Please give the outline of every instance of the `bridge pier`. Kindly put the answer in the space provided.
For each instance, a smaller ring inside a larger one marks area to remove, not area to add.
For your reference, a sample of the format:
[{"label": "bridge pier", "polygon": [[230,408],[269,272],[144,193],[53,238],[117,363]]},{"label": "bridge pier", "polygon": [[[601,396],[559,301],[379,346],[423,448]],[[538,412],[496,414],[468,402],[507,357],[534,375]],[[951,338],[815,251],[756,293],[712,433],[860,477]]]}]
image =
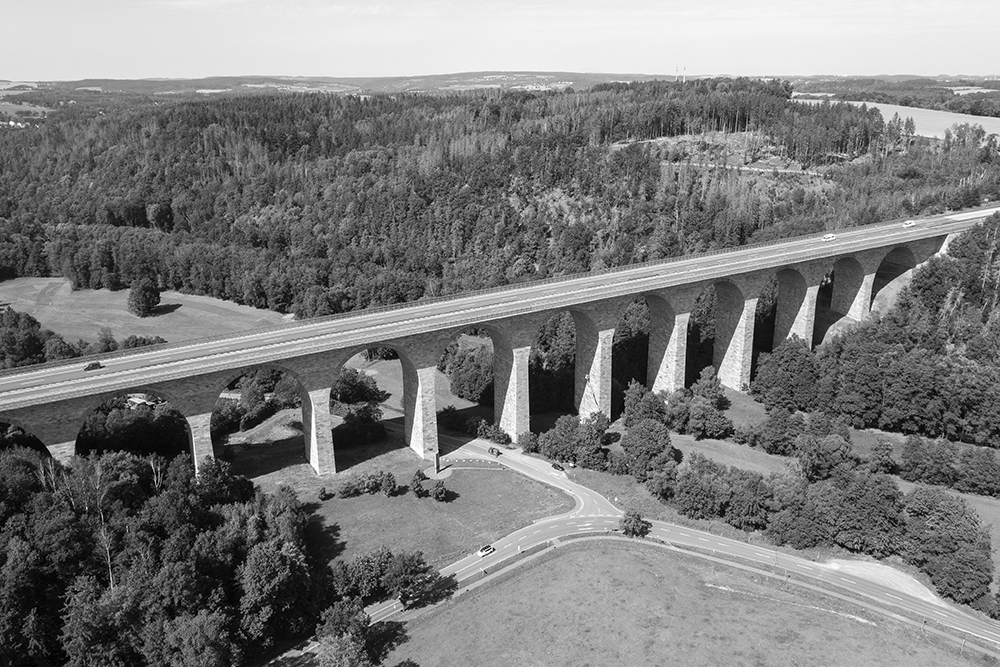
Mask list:
[{"label": "bridge pier", "polygon": [[325,387],[310,389],[302,388],[303,435],[305,439],[309,462],[318,475],[332,474],[336,472],[335,450],[332,435],[332,425],[330,411],[330,387]]},{"label": "bridge pier", "polygon": [[574,395],[574,403],[581,418],[586,418],[595,412],[601,412],[611,418],[612,350],[615,329],[620,315],[622,304],[615,301],[605,301],[570,310],[576,330],[576,349]]},{"label": "bridge pier", "polygon": [[505,337],[498,336],[493,338],[494,346],[494,421],[504,431],[513,438],[530,430],[529,383],[529,363],[531,349],[530,345],[513,346]]},{"label": "bridge pier", "polygon": [[190,451],[196,472],[201,466],[205,458],[215,458],[211,435],[211,423],[212,409],[207,412],[201,412],[197,414],[185,414],[189,429],[190,445]]},{"label": "bridge pier", "polygon": [[426,460],[433,459],[438,450],[438,434],[436,416],[436,402],[435,383],[437,370],[436,363],[426,366],[416,367],[402,359],[403,363],[404,409],[404,430],[407,444],[417,455]]},{"label": "bridge pier", "polygon": [[751,375],[754,322],[758,297],[744,298],[741,290],[731,283],[719,281],[716,285],[717,300],[715,345],[713,353],[713,364],[721,384],[741,392],[750,383]]}]

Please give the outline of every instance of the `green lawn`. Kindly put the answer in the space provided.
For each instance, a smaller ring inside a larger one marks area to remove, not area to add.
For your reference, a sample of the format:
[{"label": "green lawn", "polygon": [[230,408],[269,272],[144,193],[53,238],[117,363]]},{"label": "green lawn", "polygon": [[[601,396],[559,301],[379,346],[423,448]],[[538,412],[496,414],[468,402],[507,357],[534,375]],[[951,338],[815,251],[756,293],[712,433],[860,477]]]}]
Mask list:
[{"label": "green lawn", "polygon": [[588,543],[565,547],[536,562],[511,572],[504,580],[456,599],[407,625],[408,641],[395,650],[384,664],[393,664],[408,657],[419,664],[443,667],[530,665],[618,666],[667,665],[796,665],[909,667],[918,666],[946,667],[978,663],[959,656],[958,650],[921,635],[919,631],[846,603],[771,582],[727,567],[705,563],[688,556],[631,545]]},{"label": "green lawn", "polygon": [[0,283],[0,307],[7,305],[20,312],[26,312],[39,321],[42,327],[62,335],[67,341],[74,342],[81,338],[90,342],[97,341],[100,327],[107,326],[118,340],[130,335],[161,336],[171,343],[251,329],[284,321],[290,318],[275,312],[257,309],[209,297],[184,294],[168,291],[162,293],[160,309],[152,317],[140,318],[127,311],[128,291],[90,290],[73,291],[66,278],[20,278]]}]

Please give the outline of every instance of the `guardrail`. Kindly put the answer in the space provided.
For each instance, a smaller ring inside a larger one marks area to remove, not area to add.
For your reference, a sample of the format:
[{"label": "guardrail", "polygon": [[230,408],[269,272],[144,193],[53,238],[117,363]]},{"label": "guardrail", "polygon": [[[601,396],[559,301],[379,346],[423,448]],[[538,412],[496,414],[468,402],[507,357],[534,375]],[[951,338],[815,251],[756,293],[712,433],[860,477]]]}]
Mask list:
[{"label": "guardrail", "polygon": [[[100,361],[153,352],[177,349],[213,342],[287,330],[358,317],[362,317],[429,304],[442,303],[491,294],[508,292],[513,293],[525,288],[548,284],[567,283],[591,277],[619,273],[624,274],[631,270],[661,266],[665,267],[678,262],[714,256],[728,255],[754,249],[775,246],[810,239],[820,239],[830,231],[777,239],[729,248],[716,249],[626,265],[545,278],[524,283],[510,284],[434,297],[422,298],[416,301],[378,306],[299,321],[272,325],[172,343],[167,343],[43,363],[0,370],[0,378],[33,370],[45,370],[77,365],[82,361]],[[840,231],[874,230],[901,224],[902,218],[857,227],[847,228]],[[936,218],[926,218],[919,222],[930,222]],[[974,212],[987,207],[965,211]]]}]

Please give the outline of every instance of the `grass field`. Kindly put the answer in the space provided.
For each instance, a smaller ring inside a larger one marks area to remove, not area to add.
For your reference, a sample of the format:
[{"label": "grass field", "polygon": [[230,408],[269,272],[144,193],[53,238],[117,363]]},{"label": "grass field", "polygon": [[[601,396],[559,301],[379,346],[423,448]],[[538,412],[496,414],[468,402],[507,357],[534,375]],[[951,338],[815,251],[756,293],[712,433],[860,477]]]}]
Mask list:
[{"label": "grass field", "polygon": [[[240,440],[232,459],[234,472],[246,475],[263,488],[272,489],[281,484],[293,488],[304,502],[315,503],[314,534],[328,558],[350,558],[385,545],[394,549],[422,551],[430,564],[440,568],[536,519],[568,511],[574,505],[569,496],[489,462],[457,462],[449,464],[446,485],[453,495],[452,502],[438,503],[429,498],[418,499],[407,491],[389,499],[381,495],[319,501],[320,488],[334,492],[344,478],[382,470],[392,473],[400,486],[408,485],[416,469],[427,470],[432,465],[407,448],[400,433],[391,431],[385,441],[365,447],[337,447],[336,456],[338,475],[319,478],[306,461],[301,430],[301,412],[285,409],[253,430],[231,436],[230,441]],[[399,362],[377,362],[387,366]]]},{"label": "grass field", "polygon": [[463,596],[407,625],[408,640],[390,655],[386,665],[408,658],[422,665],[446,667],[528,665],[725,665],[922,666],[946,667],[977,664],[954,649],[921,635],[919,631],[849,604],[777,584],[722,566],[714,566],[683,555],[630,545],[588,543],[569,546],[512,573],[500,583]]},{"label": "grass field", "polygon": [[97,340],[100,328],[107,326],[118,339],[132,335],[161,336],[169,342],[177,342],[232,332],[237,332],[286,321],[291,318],[275,312],[252,308],[210,297],[191,295],[170,291],[163,292],[157,314],[142,319],[127,311],[128,290],[114,292],[106,290],[72,290],[68,280],[63,278],[21,278],[0,283],[0,307],[8,306],[31,315],[41,323],[42,328],[56,332],[71,342],[82,339],[92,342]]}]

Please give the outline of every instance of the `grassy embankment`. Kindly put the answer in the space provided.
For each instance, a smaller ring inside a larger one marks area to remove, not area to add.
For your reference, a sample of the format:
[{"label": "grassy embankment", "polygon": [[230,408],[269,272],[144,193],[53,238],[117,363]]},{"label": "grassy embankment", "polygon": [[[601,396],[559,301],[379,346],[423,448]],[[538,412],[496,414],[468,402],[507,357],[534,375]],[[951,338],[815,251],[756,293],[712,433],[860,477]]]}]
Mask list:
[{"label": "grassy embankment", "polygon": [[409,657],[420,664],[488,667],[492,665],[816,665],[945,666],[978,664],[916,629],[822,595],[796,590],[726,567],[720,567],[683,555],[629,545],[588,543],[566,547],[510,573],[499,583],[462,596],[407,625],[409,640],[388,657],[387,665]]}]

